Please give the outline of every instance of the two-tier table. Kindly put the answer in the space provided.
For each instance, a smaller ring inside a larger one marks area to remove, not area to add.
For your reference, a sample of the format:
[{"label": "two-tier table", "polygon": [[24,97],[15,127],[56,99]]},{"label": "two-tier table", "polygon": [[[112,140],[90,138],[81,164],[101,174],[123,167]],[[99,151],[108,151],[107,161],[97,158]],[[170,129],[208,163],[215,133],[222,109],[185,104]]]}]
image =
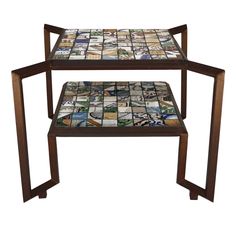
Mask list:
[{"label": "two-tier table", "polygon": [[[24,202],[36,196],[46,198],[47,190],[59,182],[56,137],[123,137],[146,136],[179,136],[179,146],[177,176],[177,183],[190,190],[190,199],[197,199],[198,195],[213,201],[214,195],[222,104],[224,76],[224,71],[220,69],[187,60],[187,26],[184,25],[166,30],[160,29],[64,29],[46,24],[44,28],[45,50],[45,61],[37,64],[12,71],[15,108],[23,196]],[[185,179],[188,134],[183,121],[186,116],[187,92],[187,70],[209,76],[214,78],[214,87],[212,107],[207,175],[205,188],[200,187]],[[51,176],[50,180],[33,189],[31,187],[24,105],[22,79],[42,72],[46,72],[48,116],[52,121],[48,135],[48,142]],[[178,108],[169,85],[164,81],[149,81],[147,77],[140,81],[130,80],[112,81],[69,81],[64,84],[55,113],[53,107],[51,70],[171,70],[181,70],[181,112]],[[60,34],[52,51],[50,46],[50,33]],[[181,32],[181,47],[177,44],[174,35]]]}]

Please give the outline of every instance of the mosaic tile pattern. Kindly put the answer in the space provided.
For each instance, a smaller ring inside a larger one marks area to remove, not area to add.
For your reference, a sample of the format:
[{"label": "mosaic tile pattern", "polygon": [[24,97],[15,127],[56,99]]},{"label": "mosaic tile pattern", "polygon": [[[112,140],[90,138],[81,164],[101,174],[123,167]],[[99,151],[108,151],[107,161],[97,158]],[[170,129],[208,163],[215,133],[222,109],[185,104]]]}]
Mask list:
[{"label": "mosaic tile pattern", "polygon": [[181,54],[175,44],[173,39],[168,30],[152,29],[66,29],[64,34],[52,58],[54,59],[85,60],[155,60],[178,59],[182,59]]},{"label": "mosaic tile pattern", "polygon": [[58,114],[57,113],[56,127],[69,127],[73,128],[86,127],[126,127],[135,126],[140,127],[144,126],[153,127],[179,127],[180,123],[167,85],[165,82],[67,82]]}]

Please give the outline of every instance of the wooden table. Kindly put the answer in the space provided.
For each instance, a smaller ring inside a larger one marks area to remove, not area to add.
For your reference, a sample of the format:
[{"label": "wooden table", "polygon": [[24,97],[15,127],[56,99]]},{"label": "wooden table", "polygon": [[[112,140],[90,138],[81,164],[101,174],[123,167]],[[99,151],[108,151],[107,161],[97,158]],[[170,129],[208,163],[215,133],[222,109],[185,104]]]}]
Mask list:
[{"label": "wooden table", "polygon": [[[59,178],[56,137],[117,137],[152,136],[179,136],[179,147],[177,175],[177,183],[190,190],[190,199],[197,199],[199,195],[211,201],[215,200],[214,196],[217,162],[220,128],[224,78],[224,70],[194,62],[187,59],[187,26],[183,25],[166,30],[152,29],[65,29],[45,24],[44,28],[45,50],[45,61],[40,63],[12,71],[13,86],[18,143],[21,175],[23,195],[23,200],[27,201],[34,197],[46,198],[48,189],[59,183]],[[183,122],[186,117],[187,91],[187,70],[215,78],[212,104],[209,146],[208,164],[205,189],[185,179],[188,134]],[[31,186],[24,104],[22,79],[38,74],[42,72],[46,73],[48,117],[53,120],[48,135],[48,139],[51,179],[32,190]],[[100,82],[85,81],[69,82],[63,86],[62,91],[55,114],[53,110],[52,87],[52,70],[181,70],[181,113],[178,109],[169,85],[163,82],[143,80],[139,82],[130,81]],[[50,33],[60,34],[52,52],[50,43]],[[181,33],[181,47],[175,40],[174,35]]]}]

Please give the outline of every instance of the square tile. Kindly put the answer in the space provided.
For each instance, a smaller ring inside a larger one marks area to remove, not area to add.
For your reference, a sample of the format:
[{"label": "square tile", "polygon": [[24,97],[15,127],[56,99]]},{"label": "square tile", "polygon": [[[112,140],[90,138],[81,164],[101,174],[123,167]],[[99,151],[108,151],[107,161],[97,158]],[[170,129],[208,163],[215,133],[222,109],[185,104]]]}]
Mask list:
[{"label": "square tile", "polygon": [[131,120],[133,117],[132,113],[130,112],[131,113],[123,112],[119,112],[118,115],[118,119],[121,120],[127,120],[127,119]]},{"label": "square tile", "polygon": [[87,127],[101,127],[102,125],[102,120],[89,118],[88,117],[87,124],[86,123]]},{"label": "square tile", "polygon": [[132,108],[130,107],[118,107],[118,112],[124,112],[128,113],[132,112]]},{"label": "square tile", "polygon": [[88,115],[88,119],[101,120],[103,117],[103,113],[101,112],[89,112]]},{"label": "square tile", "polygon": [[146,108],[144,107],[132,107],[133,114],[134,113],[146,113]]},{"label": "square tile", "polygon": [[134,119],[134,126],[139,126],[137,127],[145,126],[149,126],[149,121],[146,119]]},{"label": "square tile", "polygon": [[76,113],[73,113],[72,118],[72,120],[86,120],[88,116],[88,113],[86,112],[80,112]]},{"label": "square tile", "polygon": [[117,120],[115,119],[116,120],[108,119],[106,120],[105,118],[102,123],[102,126],[105,127],[117,127]]},{"label": "square tile", "polygon": [[71,125],[71,127],[75,128],[78,127],[76,128],[82,127],[86,127],[87,120],[72,120]]},{"label": "square tile", "polygon": [[104,114],[103,119],[106,120],[117,120],[117,112],[104,112]]},{"label": "square tile", "polygon": [[118,127],[129,127],[133,126],[133,120],[131,119],[123,119],[125,120],[119,119],[118,122]]}]

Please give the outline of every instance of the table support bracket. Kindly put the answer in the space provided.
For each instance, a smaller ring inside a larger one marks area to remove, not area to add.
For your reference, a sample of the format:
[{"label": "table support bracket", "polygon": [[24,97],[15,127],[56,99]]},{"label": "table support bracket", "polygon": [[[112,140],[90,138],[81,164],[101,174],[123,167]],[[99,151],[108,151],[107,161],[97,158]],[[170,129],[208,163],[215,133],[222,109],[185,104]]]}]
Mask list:
[{"label": "table support bracket", "polygon": [[[185,119],[187,114],[187,71],[186,69],[182,69],[181,72],[181,113],[182,119]],[[185,54],[185,58],[187,61],[187,42],[188,36],[187,38],[188,33],[187,29],[187,25],[183,25],[169,29],[169,31],[172,35],[173,36],[177,34],[181,33],[181,46],[180,50],[182,50],[183,54],[184,56]]]},{"label": "table support bracket", "polygon": [[14,98],[15,112],[17,133],[18,143],[19,156],[21,176],[23,196],[23,201],[25,202],[36,196],[39,196],[39,198],[46,198],[48,189],[59,183],[58,164],[57,160],[56,137],[51,135],[48,136],[49,150],[49,155],[51,175],[51,179],[44,183],[33,189],[31,187],[30,172],[28,150],[27,137],[25,115],[23,88],[22,79],[34,75],[50,70],[50,66],[48,62],[43,62],[37,64],[16,70],[12,72],[13,92]]},{"label": "table support bracket", "polygon": [[188,61],[188,70],[201,74],[209,76],[214,78],[213,97],[212,104],[211,121],[210,134],[208,155],[208,159],[206,181],[205,188],[202,188],[185,179],[186,166],[187,154],[187,144],[188,138],[187,134],[180,135],[179,154],[178,168],[177,175],[177,183],[186,188],[190,190],[190,199],[196,200],[199,195],[213,202],[214,200],[215,185],[216,177],[217,166],[220,128],[222,108],[223,96],[224,80],[224,76],[225,72],[223,70],[205,65],[196,62]]},{"label": "table support bracket", "polygon": [[[61,34],[63,30],[65,29],[54,26],[45,24],[44,27],[44,41],[45,57],[45,61],[47,60],[51,52],[51,48],[50,33]],[[53,100],[52,81],[52,73],[51,69],[47,71],[46,72],[46,82],[47,100],[48,116],[51,120],[53,117]]]}]

